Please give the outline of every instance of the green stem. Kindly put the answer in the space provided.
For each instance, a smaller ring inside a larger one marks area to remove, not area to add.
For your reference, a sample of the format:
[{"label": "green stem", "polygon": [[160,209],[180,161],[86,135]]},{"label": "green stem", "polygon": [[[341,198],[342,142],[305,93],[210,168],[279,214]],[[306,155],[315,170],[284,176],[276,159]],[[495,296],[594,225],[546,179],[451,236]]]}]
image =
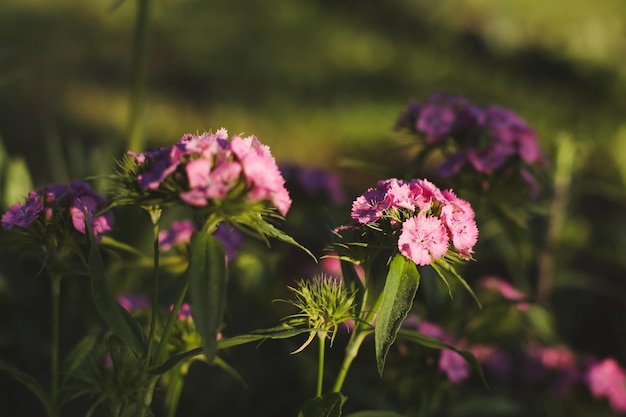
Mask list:
[{"label": "green stem", "polygon": [[134,43],[133,60],[131,72],[131,80],[129,134],[129,149],[133,151],[138,152],[143,150],[144,130],[145,104],[147,69],[148,47],[147,49],[149,24],[150,18],[150,0],[137,0],[137,11],[135,24]]},{"label": "green stem", "polygon": [[[354,330],[346,348],[344,359],[336,379],[333,389],[334,392],[340,392],[348,372],[353,361],[357,355],[361,345],[366,336],[371,333],[371,322],[377,313],[382,301],[382,292],[370,310],[361,314],[364,318],[356,324]],[[367,289],[364,295],[364,300],[363,309],[365,308],[367,296]]]},{"label": "green stem", "polygon": [[174,325],[177,319],[178,313],[183,303],[185,297],[188,290],[189,284],[188,278],[185,275],[185,282],[173,307],[168,317],[155,357],[154,363],[158,366],[165,360],[165,356],[167,353],[167,346],[174,328]]},{"label": "green stem", "polygon": [[559,143],[559,147],[557,153],[554,180],[554,195],[551,203],[549,215],[549,221],[545,241],[545,245],[539,259],[537,289],[537,300],[546,306],[549,302],[552,291],[555,263],[558,250],[558,243],[567,215],[567,206],[569,202],[569,196],[578,147],[570,137],[566,136],[561,136]]},{"label": "green stem", "polygon": [[324,370],[325,350],[325,343],[326,337],[324,332],[318,333],[319,345],[318,368],[318,375],[316,396],[319,397],[322,395],[323,383]]},{"label": "green stem", "polygon": [[166,405],[168,409],[167,413],[167,417],[175,417],[177,409],[180,399],[184,383],[184,378],[185,376],[182,371],[182,366],[184,365],[180,365],[171,370],[171,379],[167,391],[165,401]]},{"label": "green stem", "polygon": [[146,367],[150,364],[157,318],[157,302],[159,294],[159,241],[158,237],[159,233],[159,221],[161,213],[161,209],[157,207],[152,207],[148,210],[150,214],[153,227],[153,284],[152,307],[147,350],[145,361]]},{"label": "green stem", "polygon": [[61,275],[54,275],[52,278],[51,296],[52,306],[52,318],[51,363],[51,397],[54,416],[58,416],[59,414],[60,403],[59,392],[59,367],[60,333],[60,289]]}]

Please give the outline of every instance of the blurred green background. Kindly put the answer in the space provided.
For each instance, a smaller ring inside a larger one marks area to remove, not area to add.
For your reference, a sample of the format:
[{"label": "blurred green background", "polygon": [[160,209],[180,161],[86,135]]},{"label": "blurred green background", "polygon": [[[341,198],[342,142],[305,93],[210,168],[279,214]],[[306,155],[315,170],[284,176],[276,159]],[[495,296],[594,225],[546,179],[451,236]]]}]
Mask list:
[{"label": "blurred green background", "polygon": [[[622,329],[626,318],[626,5],[623,0],[548,2],[537,0],[438,0],[340,1],[324,0],[157,0],[150,1],[146,48],[144,134],[146,147],[175,143],[184,133],[227,128],[231,134],[253,134],[270,147],[277,161],[327,167],[340,175],[351,197],[381,178],[379,172],[359,170],[345,161],[360,159],[383,167],[406,161],[407,139],[392,131],[395,121],[411,98],[423,99],[436,90],[462,95],[478,105],[496,104],[511,108],[537,130],[542,148],[552,163],[558,145],[566,136],[579,145],[563,227],[558,237],[553,304],[559,334],[576,348],[600,355],[614,355],[626,364],[626,337]],[[29,187],[112,172],[114,160],[128,149],[130,103],[138,0],[2,0],[0,4],[0,135],[6,153],[0,155],[3,170],[2,202],[5,207],[25,195]],[[533,241],[542,245],[547,218],[538,222]],[[14,347],[10,329],[2,329],[5,346]],[[11,296],[0,279],[0,294],[6,302]]]},{"label": "blurred green background", "polygon": [[[539,131],[542,144],[548,153],[560,131],[569,131],[578,139],[597,142],[612,150],[605,155],[622,157],[626,150],[616,151],[625,112],[626,6],[621,0],[577,1],[567,3],[515,0],[503,2],[446,0],[437,2],[398,0],[382,2],[292,0],[242,1],[159,0],[151,2],[147,48],[145,135],[150,146],[176,141],[183,133],[226,127],[233,133],[253,133],[270,146],[277,159],[331,166],[344,157],[374,146],[391,150],[394,144],[392,126],[409,98],[424,98],[435,90],[465,95],[481,105],[498,104],[514,109]],[[61,141],[68,155],[79,154],[78,148],[88,149],[114,143],[118,152],[126,150],[136,1],[4,0],[0,8],[0,132],[10,155],[24,154],[38,183],[54,177],[47,152],[52,141]],[[81,161],[74,157],[69,163],[78,166]]]}]

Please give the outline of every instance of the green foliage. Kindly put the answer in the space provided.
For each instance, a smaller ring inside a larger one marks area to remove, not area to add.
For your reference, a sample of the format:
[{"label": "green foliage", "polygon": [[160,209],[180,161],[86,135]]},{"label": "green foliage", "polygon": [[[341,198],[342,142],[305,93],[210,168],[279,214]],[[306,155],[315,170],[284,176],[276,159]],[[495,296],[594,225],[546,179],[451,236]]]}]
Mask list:
[{"label": "green foliage", "polygon": [[101,317],[110,329],[122,340],[126,343],[137,353],[143,353],[147,345],[147,338],[142,328],[136,321],[116,300],[106,279],[105,273],[105,269],[98,245],[95,238],[89,221],[89,217],[85,210],[85,229],[88,233],[90,244],[88,262],[88,266],[91,282],[91,287],[93,299],[97,310]]},{"label": "green foliage", "polygon": [[217,350],[217,335],[223,320],[226,304],[226,297],[228,278],[228,270],[226,264],[226,258],[224,246],[218,239],[207,233],[197,232],[192,235],[191,244],[191,252],[188,271],[191,300],[193,308],[192,314],[203,343],[204,353],[208,362],[213,363]]},{"label": "green foliage", "polygon": [[308,400],[307,400],[298,414],[298,417],[340,417],[342,414],[342,406],[346,399],[341,393],[334,392],[330,392],[318,397]]},{"label": "green foliage", "polygon": [[397,253],[392,259],[382,295],[382,300],[376,321],[375,331],[376,360],[379,373],[382,375],[386,359],[389,349],[393,343],[403,321],[406,317],[412,306],[415,295],[419,286],[420,276],[414,262]]}]

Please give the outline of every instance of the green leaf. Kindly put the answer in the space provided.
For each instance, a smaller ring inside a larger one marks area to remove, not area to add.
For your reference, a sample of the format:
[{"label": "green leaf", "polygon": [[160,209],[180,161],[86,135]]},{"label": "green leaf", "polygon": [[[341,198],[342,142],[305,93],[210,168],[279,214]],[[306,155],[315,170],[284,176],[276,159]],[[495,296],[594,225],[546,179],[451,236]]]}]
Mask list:
[{"label": "green leaf", "polygon": [[17,381],[21,383],[34,393],[41,402],[49,416],[55,415],[54,409],[51,398],[49,396],[34,378],[30,375],[23,372],[11,365],[0,359],[0,370],[7,372]]},{"label": "green leaf", "polygon": [[371,410],[367,411],[364,411],[353,413],[345,417],[406,417],[402,414],[396,413],[396,412],[381,410]]},{"label": "green leaf", "polygon": [[145,349],[145,344],[146,336],[142,328],[136,321],[115,299],[105,277],[103,261],[90,224],[88,215],[84,209],[85,226],[90,242],[90,249],[88,261],[89,275],[90,273],[92,294],[97,311],[110,329],[114,333],[137,353],[142,354]]},{"label": "green leaf", "polygon": [[298,417],[340,417],[342,413],[342,406],[346,398],[341,393],[335,392],[329,392],[320,397],[317,397],[307,400],[299,412]]},{"label": "green leaf", "polygon": [[465,279],[460,276],[456,270],[450,263],[449,261],[444,258],[439,258],[434,261],[431,265],[440,277],[446,284],[448,288],[451,297],[451,292],[450,287],[448,281],[449,278],[455,278],[469,293],[474,299],[479,308],[482,308],[482,304]]},{"label": "green leaf", "polygon": [[[269,339],[284,339],[293,337],[305,333],[309,333],[311,329],[288,327],[290,326],[279,326],[273,328],[256,330],[248,334],[240,335],[228,338],[221,338],[217,343],[217,349],[220,350],[254,342],[263,341]],[[150,372],[155,375],[163,374],[180,363],[185,360],[202,354],[204,349],[201,347],[175,355],[170,358],[158,367]]]},{"label": "green leaf", "polygon": [[257,217],[252,217],[248,218],[245,226],[253,229],[260,235],[266,237],[274,238],[286,243],[293,245],[303,250],[317,262],[317,260],[310,250],[300,244],[293,238],[263,219],[263,218],[259,216]]},{"label": "green leaf", "polygon": [[404,340],[419,344],[425,347],[436,349],[448,349],[454,351],[462,356],[465,360],[479,375],[484,385],[488,388],[487,382],[485,378],[484,373],[480,364],[474,355],[469,351],[462,350],[452,345],[448,344],[417,331],[406,329],[400,329],[397,334]]},{"label": "green leaf", "polygon": [[68,381],[74,373],[93,349],[104,332],[98,331],[92,331],[80,340],[68,354],[66,355],[63,366],[63,379],[62,386],[66,385]]},{"label": "green leaf", "polygon": [[207,362],[213,363],[217,349],[217,337],[225,312],[227,291],[228,275],[224,245],[215,237],[207,233],[196,232],[191,237],[191,250],[188,271],[192,309],[192,316],[202,340]]},{"label": "green leaf", "polygon": [[356,272],[354,264],[345,260],[341,259],[340,264],[343,278],[348,288],[353,287],[356,291],[356,300],[355,298],[356,305],[361,305],[363,300],[364,288],[362,283],[359,277]]},{"label": "green leaf", "polygon": [[255,330],[248,334],[240,335],[229,338],[223,338],[218,341],[218,349],[224,349],[236,346],[253,342],[262,341],[268,339],[286,339],[306,333],[308,333],[312,330],[308,328],[297,328],[284,325],[286,326],[279,326],[272,328]]},{"label": "green leaf", "polygon": [[419,286],[420,278],[415,263],[400,254],[396,254],[391,261],[383,292],[381,305],[376,319],[375,330],[375,342],[377,365],[379,373],[382,377],[385,362],[389,349],[395,340],[397,332],[412,306],[414,297]]}]

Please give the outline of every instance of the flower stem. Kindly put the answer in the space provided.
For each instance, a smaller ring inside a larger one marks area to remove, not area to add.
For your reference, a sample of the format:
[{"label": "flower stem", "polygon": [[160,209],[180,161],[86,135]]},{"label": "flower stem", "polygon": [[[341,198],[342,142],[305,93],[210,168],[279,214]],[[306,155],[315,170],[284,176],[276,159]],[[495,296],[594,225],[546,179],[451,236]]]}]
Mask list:
[{"label": "flower stem", "polygon": [[60,328],[60,288],[61,276],[59,275],[53,274],[52,279],[51,295],[52,307],[52,319],[51,352],[51,390],[52,410],[55,417],[59,415],[60,402],[59,393],[59,372]]},{"label": "flower stem", "polygon": [[157,302],[159,294],[159,241],[158,237],[159,231],[159,221],[161,213],[161,209],[158,207],[150,207],[148,211],[150,215],[153,226],[153,286],[152,305],[148,341],[148,346],[145,361],[146,367],[150,364],[152,353],[157,316]]},{"label": "flower stem", "polygon": [[322,395],[323,381],[324,372],[325,350],[325,341],[326,337],[324,332],[319,332],[318,335],[319,342],[318,371],[318,376],[316,396],[319,397]]},{"label": "flower stem", "polygon": [[367,296],[367,289],[364,295],[363,308],[362,313],[359,315],[365,317],[355,324],[354,331],[346,347],[346,351],[342,365],[336,379],[333,389],[334,392],[340,392],[352,362],[357,355],[361,345],[366,336],[371,333],[370,324],[377,313],[382,299],[382,292],[370,310],[365,312]]},{"label": "flower stem", "polygon": [[182,366],[184,365],[180,365],[171,370],[171,378],[168,387],[165,399],[165,402],[168,409],[167,413],[167,417],[175,417],[177,409],[180,399],[184,383],[184,379],[185,375],[182,371]]}]

